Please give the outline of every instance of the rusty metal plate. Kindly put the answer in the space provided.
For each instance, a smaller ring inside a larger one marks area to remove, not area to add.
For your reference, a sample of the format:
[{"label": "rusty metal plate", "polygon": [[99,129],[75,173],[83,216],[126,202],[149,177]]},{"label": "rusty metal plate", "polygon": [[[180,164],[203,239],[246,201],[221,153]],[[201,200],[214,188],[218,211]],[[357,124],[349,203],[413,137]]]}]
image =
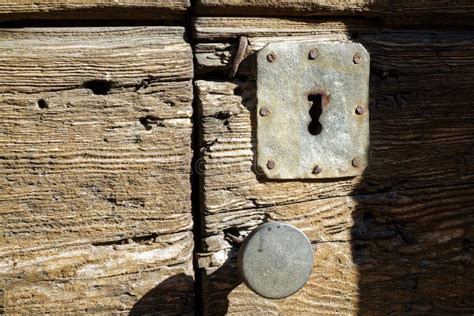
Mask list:
[{"label": "rusty metal plate", "polygon": [[368,107],[370,56],[362,45],[354,43],[301,42],[276,42],[268,44],[257,55],[257,158],[258,166],[269,179],[281,179],[336,178],[361,175],[368,163],[369,135],[369,118]]}]

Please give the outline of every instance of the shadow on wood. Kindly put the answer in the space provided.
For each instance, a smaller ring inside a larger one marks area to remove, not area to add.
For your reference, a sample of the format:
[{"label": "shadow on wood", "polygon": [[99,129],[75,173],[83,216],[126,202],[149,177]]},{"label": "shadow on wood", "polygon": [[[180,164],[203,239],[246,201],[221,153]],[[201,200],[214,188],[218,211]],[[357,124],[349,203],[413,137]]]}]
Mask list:
[{"label": "shadow on wood", "polygon": [[[371,54],[370,109],[371,160],[360,184],[351,194],[358,204],[353,212],[352,243],[352,258],[358,269],[358,311],[363,314],[472,314],[474,310],[473,237],[474,204],[472,184],[462,179],[472,171],[461,157],[472,157],[472,145],[474,134],[466,129],[474,113],[473,108],[465,98],[472,98],[472,91],[457,74],[462,71],[463,65],[456,62],[456,55],[472,51],[474,37],[465,33],[463,39],[467,44],[453,50],[457,42],[453,35],[427,31],[414,37],[396,32],[381,34],[361,33],[357,41],[362,43]],[[450,67],[424,68],[430,61],[441,53]],[[381,40],[397,42],[397,47],[386,45]],[[472,67],[463,69],[469,75],[474,72]],[[413,58],[404,58],[407,53],[414,54]],[[453,95],[445,91],[458,91]]]},{"label": "shadow on wood", "polygon": [[237,258],[238,248],[234,246],[227,260],[218,269],[207,276],[207,283],[209,287],[206,289],[208,296],[204,299],[210,301],[219,302],[219,304],[212,304],[212,310],[207,310],[208,303],[204,301],[204,315],[226,315],[229,307],[229,301],[228,296],[234,289],[242,283],[242,280],[239,273],[237,263]]},{"label": "shadow on wood", "polygon": [[192,277],[184,274],[185,273],[181,273],[166,279],[142,297],[139,301],[135,303],[129,314],[130,315],[194,315],[194,281]]}]

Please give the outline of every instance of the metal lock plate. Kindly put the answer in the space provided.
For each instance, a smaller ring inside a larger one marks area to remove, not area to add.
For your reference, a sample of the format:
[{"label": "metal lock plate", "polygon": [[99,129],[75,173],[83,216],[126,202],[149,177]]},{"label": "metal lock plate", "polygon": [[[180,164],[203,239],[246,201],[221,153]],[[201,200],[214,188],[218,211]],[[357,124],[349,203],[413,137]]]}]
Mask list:
[{"label": "metal lock plate", "polygon": [[246,285],[256,293],[267,298],[283,298],[293,294],[303,287],[308,280],[310,276],[313,264],[313,248],[310,241],[302,231],[291,225],[279,222],[271,222],[259,226],[246,237],[240,248],[238,262],[241,275]]},{"label": "metal lock plate", "polygon": [[369,93],[370,56],[362,45],[354,43],[302,42],[275,42],[269,44],[258,53],[257,60],[257,156],[258,166],[269,179],[294,179],[350,177],[362,174],[368,163],[369,135],[368,97]]}]

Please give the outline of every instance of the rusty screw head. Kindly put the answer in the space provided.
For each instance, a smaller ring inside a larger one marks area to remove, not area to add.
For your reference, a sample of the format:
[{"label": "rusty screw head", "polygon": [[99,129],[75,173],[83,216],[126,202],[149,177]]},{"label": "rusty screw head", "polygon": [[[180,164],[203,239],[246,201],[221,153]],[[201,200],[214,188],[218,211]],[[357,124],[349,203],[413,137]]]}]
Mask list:
[{"label": "rusty screw head", "polygon": [[358,64],[362,63],[363,59],[360,53],[355,53],[353,57],[353,60],[354,64]]},{"label": "rusty screw head", "polygon": [[270,170],[275,168],[275,162],[272,160],[268,160],[267,164],[267,168],[270,169]]},{"label": "rusty screw head", "polygon": [[366,112],[365,111],[364,107],[363,107],[359,105],[359,106],[356,107],[355,113],[358,115],[362,115]]},{"label": "rusty screw head", "polygon": [[266,116],[270,114],[270,110],[268,108],[264,107],[260,109],[260,115],[262,116]]},{"label": "rusty screw head", "polygon": [[320,173],[321,173],[322,170],[320,166],[318,165],[316,165],[313,170],[312,173],[316,175]]},{"label": "rusty screw head", "polygon": [[356,168],[360,167],[362,163],[362,159],[361,161],[360,157],[357,157],[353,158],[352,162],[352,166]]},{"label": "rusty screw head", "polygon": [[270,61],[270,63],[274,61],[276,58],[275,54],[272,52],[268,54],[267,54],[266,58],[269,63]]},{"label": "rusty screw head", "polygon": [[313,60],[317,59],[319,56],[319,51],[316,49],[312,49],[309,51],[308,58],[308,59]]}]

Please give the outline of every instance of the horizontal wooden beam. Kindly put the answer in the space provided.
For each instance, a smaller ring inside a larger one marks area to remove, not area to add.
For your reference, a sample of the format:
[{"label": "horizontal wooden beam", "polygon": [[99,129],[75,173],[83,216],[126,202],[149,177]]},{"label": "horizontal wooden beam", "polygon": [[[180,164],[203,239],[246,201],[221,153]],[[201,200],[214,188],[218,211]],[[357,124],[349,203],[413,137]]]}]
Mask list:
[{"label": "horizontal wooden beam", "polygon": [[473,25],[472,19],[474,15],[474,3],[469,0],[465,0],[453,2],[441,0],[427,1],[419,1],[403,0],[399,1],[379,0],[297,0],[293,1],[267,0],[198,0],[196,5],[198,16],[296,16],[300,17],[319,16],[351,16],[379,18],[392,25]]},{"label": "horizontal wooden beam", "polygon": [[32,1],[16,0],[0,3],[0,21],[16,20],[23,19],[147,19],[152,20],[165,18],[170,19],[183,16],[190,5],[189,0],[103,0],[99,1],[81,0],[54,1],[44,0]]}]

